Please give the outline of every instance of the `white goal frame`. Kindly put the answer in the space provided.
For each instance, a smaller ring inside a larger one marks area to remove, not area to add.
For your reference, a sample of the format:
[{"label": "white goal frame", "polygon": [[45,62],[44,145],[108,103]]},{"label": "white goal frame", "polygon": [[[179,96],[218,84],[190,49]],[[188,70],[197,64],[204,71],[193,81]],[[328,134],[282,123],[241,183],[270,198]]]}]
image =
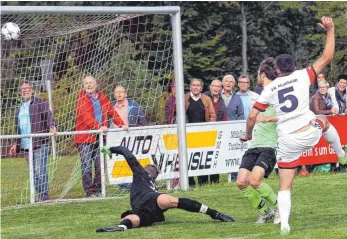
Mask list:
[{"label": "white goal frame", "polygon": [[[186,127],[185,112],[184,91],[183,68],[182,36],[181,33],[181,16],[180,7],[176,6],[160,7],[88,7],[66,6],[1,6],[1,14],[72,14],[70,15],[79,14],[91,14],[95,15],[104,14],[169,14],[171,18],[173,47],[174,65],[176,96],[177,127],[178,141],[179,146],[178,148],[179,158],[180,186],[182,190],[186,191],[189,187],[188,182],[188,158],[186,144]],[[31,134],[25,136],[30,138],[29,157],[30,191],[30,202],[31,204],[35,203],[35,190],[34,186],[32,154],[33,150],[32,145],[32,141],[33,137],[41,137],[45,135],[52,137],[54,140],[53,134]],[[105,183],[104,160],[103,154],[101,156],[101,167],[102,174],[101,178],[102,184],[102,195],[105,196]],[[22,137],[25,135],[1,135],[0,139],[13,139]],[[68,135],[85,133],[86,132],[60,132],[56,135]],[[101,130],[92,130],[87,133],[97,133],[102,134]]]}]

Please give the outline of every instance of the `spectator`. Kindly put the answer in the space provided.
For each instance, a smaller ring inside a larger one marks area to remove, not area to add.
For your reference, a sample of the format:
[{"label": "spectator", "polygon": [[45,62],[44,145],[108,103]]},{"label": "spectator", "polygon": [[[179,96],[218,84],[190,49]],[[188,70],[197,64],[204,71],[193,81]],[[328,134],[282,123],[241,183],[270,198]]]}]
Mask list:
[{"label": "spectator", "polygon": [[[212,81],[210,87],[210,91],[205,92],[205,94],[211,98],[214,108],[216,115],[216,121],[226,121],[226,108],[225,103],[222,97],[221,96],[222,87],[222,83],[221,81],[216,79]],[[214,175],[210,175],[210,183],[219,183],[219,174],[212,174]]]},{"label": "spectator", "polygon": [[176,91],[174,81],[171,85],[171,94],[165,103],[165,122],[168,124],[175,124],[176,122]]},{"label": "spectator", "polygon": [[244,112],[242,102],[239,95],[233,93],[233,89],[235,85],[235,78],[231,75],[225,75],[223,79],[223,86],[222,97],[225,102],[225,103],[227,110],[227,120],[243,120],[244,118]]},{"label": "spectator", "polygon": [[249,90],[250,86],[250,80],[249,76],[245,75],[241,75],[238,80],[239,92],[237,92],[241,99],[244,111],[244,119],[246,119],[247,120],[250,110],[253,106],[256,100],[259,96],[259,94]]},{"label": "spectator", "polygon": [[[211,98],[201,93],[203,86],[202,80],[198,79],[192,79],[190,86],[190,93],[185,94],[185,99],[186,111],[187,117],[190,123],[207,122],[216,121],[216,116],[215,112]],[[198,181],[199,185],[208,184],[208,175],[203,176],[198,176]],[[189,177],[189,186],[195,186],[195,181],[193,177]]]},{"label": "spectator", "polygon": [[[114,92],[114,96],[116,100],[113,104],[113,106],[116,111],[123,121],[125,125],[127,125],[130,127],[143,126],[147,125],[147,123],[144,110],[141,107],[136,101],[127,98],[127,92],[126,90],[123,86],[120,85],[116,86]],[[123,184],[119,184],[119,188],[122,189],[130,189],[131,185],[131,183],[121,183]],[[117,124],[112,123],[112,127],[114,128],[118,128]]]},{"label": "spectator", "polygon": [[[80,91],[78,96],[76,114],[76,131],[95,130],[101,130],[106,133],[108,129],[107,127],[108,123],[108,116],[112,117],[113,122],[118,126],[126,130],[127,127],[118,114],[113,108],[107,97],[101,92],[97,91],[97,84],[96,79],[91,76],[88,76],[83,79],[84,90]],[[100,162],[99,141],[104,139],[99,139],[99,135],[89,134],[79,134],[75,136],[75,143],[80,153],[81,160],[82,180],[83,187],[87,197],[101,196],[101,177]],[[92,165],[94,162],[95,173],[93,183],[92,180]]]},{"label": "spectator", "polygon": [[329,83],[324,80],[321,80],[318,84],[319,89],[316,92],[312,97],[311,99],[310,106],[311,111],[315,113],[317,115],[335,115],[339,112],[338,111],[337,109],[333,107],[332,97],[328,94],[328,89]]},{"label": "spectator", "polygon": [[344,114],[347,115],[347,94],[346,90],[347,82],[347,75],[340,75],[338,78],[336,86],[334,87],[329,88],[328,93],[331,95],[334,107],[338,108],[338,114],[340,115]]},{"label": "spectator", "polygon": [[[17,134],[23,135],[28,134],[51,133],[56,135],[55,123],[52,112],[49,108],[49,104],[45,101],[32,95],[33,90],[30,82],[25,80],[20,84],[20,92],[22,100],[19,107],[15,112],[15,125]],[[49,137],[32,137],[33,161],[34,185],[38,195],[38,201],[44,201],[49,200],[49,183],[48,178],[47,165],[49,150],[49,144],[50,140]],[[10,155],[14,155],[24,149],[25,160],[29,163],[29,138],[23,137],[25,138],[18,138],[10,150]]]},{"label": "spectator", "polygon": [[[130,127],[143,126],[147,125],[147,123],[144,110],[141,107],[136,101],[127,98],[127,92],[126,90],[123,86],[119,85],[115,88],[114,92],[114,96],[116,100],[113,105],[114,108],[123,121],[125,125],[127,125]],[[113,124],[113,127],[118,127],[117,125]]]},{"label": "spectator", "polygon": [[322,80],[326,80],[327,82],[327,78],[325,74],[321,72],[318,75],[317,73],[316,80],[317,81],[313,81],[315,82],[311,84],[310,89],[310,96],[312,96],[317,92],[318,88],[318,83]]},{"label": "spectator", "polygon": [[205,92],[204,94],[205,94],[211,98],[214,108],[216,115],[216,121],[225,121],[227,120],[226,113],[226,108],[225,103],[221,95],[222,89],[222,83],[221,81],[216,79],[212,81],[210,87],[210,91]]}]

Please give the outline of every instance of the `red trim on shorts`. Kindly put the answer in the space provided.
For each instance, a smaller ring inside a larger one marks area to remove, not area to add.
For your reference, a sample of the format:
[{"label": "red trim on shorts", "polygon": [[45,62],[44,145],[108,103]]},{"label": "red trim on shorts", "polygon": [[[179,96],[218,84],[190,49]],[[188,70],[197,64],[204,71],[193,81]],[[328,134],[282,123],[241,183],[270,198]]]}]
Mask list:
[{"label": "red trim on shorts", "polygon": [[290,162],[277,162],[279,168],[290,169],[298,167],[300,164],[300,159],[295,160]]},{"label": "red trim on shorts", "polygon": [[319,124],[321,127],[323,133],[325,130],[325,129],[324,125],[322,121],[318,119],[316,119],[315,122]]},{"label": "red trim on shorts", "polygon": [[256,101],[253,107],[254,108],[262,112],[264,112],[269,105],[270,104],[264,104],[257,102]]},{"label": "red trim on shorts", "polygon": [[313,67],[311,66],[312,67],[307,67],[306,70],[309,76],[309,77],[311,84],[314,83],[314,82],[316,78],[316,73]]}]

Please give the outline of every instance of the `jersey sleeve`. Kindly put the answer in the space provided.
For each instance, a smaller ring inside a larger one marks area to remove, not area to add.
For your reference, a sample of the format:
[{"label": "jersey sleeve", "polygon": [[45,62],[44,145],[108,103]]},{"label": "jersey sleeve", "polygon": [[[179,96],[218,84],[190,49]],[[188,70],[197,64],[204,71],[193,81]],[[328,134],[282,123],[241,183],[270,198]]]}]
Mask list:
[{"label": "jersey sleeve", "polygon": [[123,155],[128,164],[132,171],[134,175],[138,173],[142,173],[146,172],[145,170],[140,164],[137,159],[128,148],[122,146],[118,146],[116,147],[112,147],[110,148],[111,152],[115,154],[119,154]]},{"label": "jersey sleeve", "polygon": [[271,91],[270,87],[265,87],[264,89],[253,106],[253,108],[254,108],[262,112],[264,112],[269,105],[269,103],[271,95]]},{"label": "jersey sleeve", "polygon": [[311,85],[313,83],[314,83],[315,80],[317,75],[316,74],[316,73],[313,67],[311,66],[309,67],[308,67],[305,69],[309,77]]}]

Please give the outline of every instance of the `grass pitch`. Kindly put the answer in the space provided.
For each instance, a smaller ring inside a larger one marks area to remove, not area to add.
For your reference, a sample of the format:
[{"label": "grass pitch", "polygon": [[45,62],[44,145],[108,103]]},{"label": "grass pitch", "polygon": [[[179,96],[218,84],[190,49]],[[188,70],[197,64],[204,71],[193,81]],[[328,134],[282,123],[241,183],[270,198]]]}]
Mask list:
[{"label": "grass pitch", "polygon": [[[1,238],[114,238],[204,238],[260,238],[264,239],[271,238],[347,238],[347,173],[340,174],[322,174],[296,178],[292,195],[292,210],[290,222],[292,232],[290,236],[286,237],[279,236],[279,226],[271,223],[259,225],[254,223],[258,216],[257,211],[251,208],[248,202],[237,188],[235,184],[223,182],[218,185],[211,185],[191,189],[187,192],[179,192],[172,194],[179,197],[188,197],[199,201],[213,208],[229,214],[235,218],[236,222],[232,223],[222,223],[211,219],[207,216],[197,213],[190,213],[177,209],[169,210],[166,214],[166,224],[120,232],[96,234],[95,230],[100,227],[113,226],[118,223],[120,213],[129,209],[129,197],[92,201],[49,204],[39,205],[16,209],[3,210],[1,224],[2,229]],[[278,192],[278,180],[276,176],[266,181]]]}]

